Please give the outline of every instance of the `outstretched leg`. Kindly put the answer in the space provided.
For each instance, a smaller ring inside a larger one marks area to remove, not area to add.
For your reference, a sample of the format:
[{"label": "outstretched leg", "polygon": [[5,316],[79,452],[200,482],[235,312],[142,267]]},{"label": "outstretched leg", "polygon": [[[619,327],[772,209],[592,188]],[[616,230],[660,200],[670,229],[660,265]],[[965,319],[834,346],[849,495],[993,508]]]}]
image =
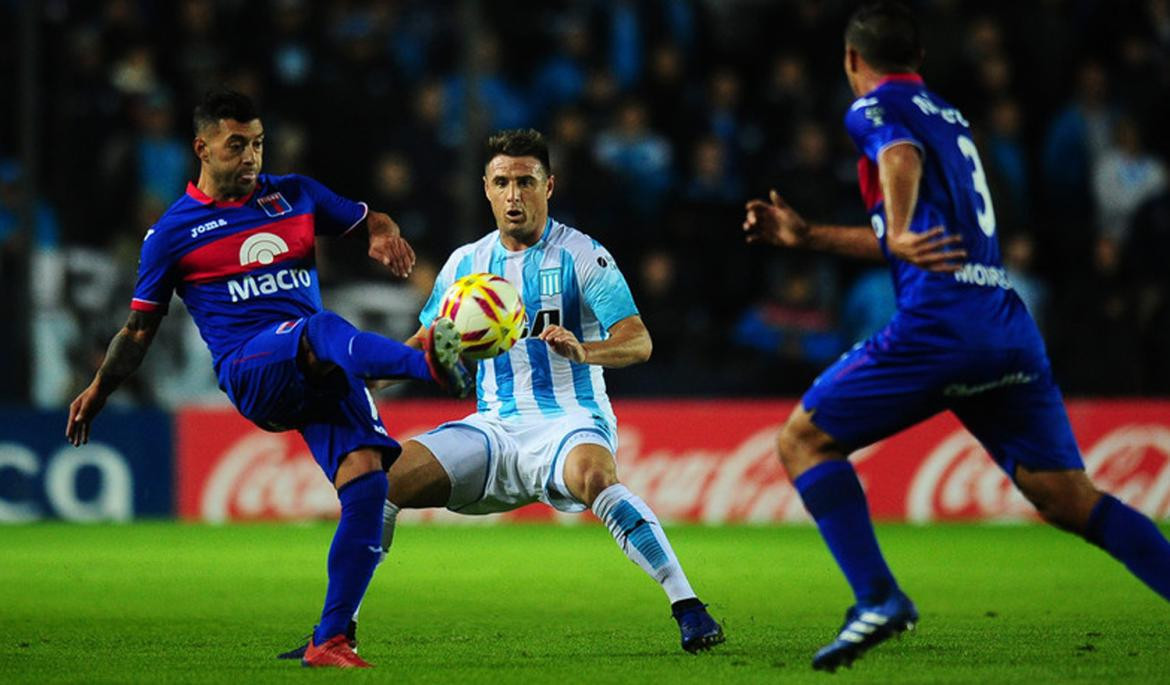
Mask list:
[{"label": "outstretched leg", "polygon": [[840,665],[847,665],[871,647],[904,630],[912,628],[919,617],[914,605],[900,590],[878,546],[864,493],[853,467],[831,437],[812,423],[810,413],[798,404],[782,429],[778,442],[779,457],[853,591],[857,603],[847,612],[845,622],[836,640],[818,652],[813,661],[814,668],[833,671]]},{"label": "outstretched leg", "polygon": [[565,483],[572,495],[590,508],[606,525],[623,552],[662,587],[672,605],[672,615],[679,624],[682,648],[690,652],[703,650],[725,641],[722,629],[709,615],[704,605],[696,596],[656,516],[641,498],[631,492],[618,481],[613,456],[606,448],[597,444],[587,443],[574,446],[566,456],[564,477]]},{"label": "outstretched leg", "polygon": [[1103,549],[1123,564],[1139,579],[1166,600],[1170,600],[1170,544],[1151,520],[1111,495],[1097,491],[1083,470],[1033,471],[1021,466],[1016,469],[1016,484],[1045,520],[1060,528],[1077,534]]},{"label": "outstretched leg", "polygon": [[471,387],[471,379],[459,357],[460,346],[458,333],[448,319],[437,319],[422,341],[424,349],[420,350],[384,336],[359,330],[334,312],[323,311],[308,318],[302,340],[301,360],[305,367],[320,373],[334,366],[342,368],[351,375],[365,380],[410,379],[435,382],[452,394],[463,397]]}]

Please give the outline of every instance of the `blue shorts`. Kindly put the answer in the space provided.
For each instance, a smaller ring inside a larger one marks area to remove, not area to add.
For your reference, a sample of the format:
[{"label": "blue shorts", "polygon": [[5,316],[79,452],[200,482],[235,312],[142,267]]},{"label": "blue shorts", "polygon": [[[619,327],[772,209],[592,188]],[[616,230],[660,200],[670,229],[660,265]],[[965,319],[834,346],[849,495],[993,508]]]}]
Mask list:
[{"label": "blue shorts", "polygon": [[298,429],[315,459],[332,482],[343,457],[356,449],[370,447],[383,451],[383,467],[388,469],[401,451],[399,444],[388,435],[364,381],[337,368],[321,382],[310,383],[297,365],[297,354],[308,317],[273,325],[246,342],[239,350],[223,359],[219,371],[219,384],[243,416],[265,430],[275,432]]},{"label": "blue shorts", "polygon": [[945,410],[951,410],[1013,480],[1018,464],[1032,470],[1084,469],[1084,465],[1046,355],[1042,348],[989,350],[949,349],[908,344],[885,330],[853,348],[822,373],[802,398],[803,407],[812,414],[812,422],[848,451],[876,442]]}]

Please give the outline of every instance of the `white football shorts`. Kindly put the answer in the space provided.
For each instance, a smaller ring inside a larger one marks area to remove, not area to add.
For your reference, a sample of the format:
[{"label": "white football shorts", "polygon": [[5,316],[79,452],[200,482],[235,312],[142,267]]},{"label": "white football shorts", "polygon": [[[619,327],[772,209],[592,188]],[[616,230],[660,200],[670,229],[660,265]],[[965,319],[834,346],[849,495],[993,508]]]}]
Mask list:
[{"label": "white football shorts", "polygon": [[586,414],[518,421],[494,419],[475,413],[460,420],[442,424],[433,430],[413,438],[432,452],[451,478],[452,490],[447,509],[464,514],[484,514],[508,511],[536,501],[541,501],[560,511],[572,513],[584,511],[587,507],[571,495],[564,482],[565,457],[572,448],[581,444],[597,444],[616,454],[617,447],[616,428],[608,421]]}]

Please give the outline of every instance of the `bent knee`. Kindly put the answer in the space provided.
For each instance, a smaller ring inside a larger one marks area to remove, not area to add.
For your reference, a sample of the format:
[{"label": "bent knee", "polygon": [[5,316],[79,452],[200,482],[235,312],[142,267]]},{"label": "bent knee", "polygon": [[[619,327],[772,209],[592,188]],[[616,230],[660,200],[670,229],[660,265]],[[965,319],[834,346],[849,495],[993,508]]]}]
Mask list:
[{"label": "bent knee", "polygon": [[614,468],[591,467],[581,476],[582,488],[585,496],[584,502],[591,507],[593,502],[600,493],[618,482]]},{"label": "bent knee", "polygon": [[365,448],[351,452],[344,457],[337,470],[334,477],[334,486],[339,489],[351,481],[372,472],[383,472],[382,452],[376,449]]},{"label": "bent knee", "polygon": [[798,407],[784,424],[777,438],[776,447],[779,459],[791,478],[795,478],[808,469],[821,462],[846,456],[835,449],[833,439],[811,422],[811,414]]},{"label": "bent knee", "polygon": [[1016,483],[1022,493],[1033,505],[1043,520],[1062,529],[1078,533],[1084,531],[1093,509],[1102,495],[1082,471],[1042,472],[1030,472],[1021,467],[1017,473]]},{"label": "bent knee", "polygon": [[595,452],[573,453],[566,464],[564,477],[565,483],[571,494],[587,506],[591,506],[598,495],[606,489],[618,483],[614,461],[607,451],[600,448]]}]

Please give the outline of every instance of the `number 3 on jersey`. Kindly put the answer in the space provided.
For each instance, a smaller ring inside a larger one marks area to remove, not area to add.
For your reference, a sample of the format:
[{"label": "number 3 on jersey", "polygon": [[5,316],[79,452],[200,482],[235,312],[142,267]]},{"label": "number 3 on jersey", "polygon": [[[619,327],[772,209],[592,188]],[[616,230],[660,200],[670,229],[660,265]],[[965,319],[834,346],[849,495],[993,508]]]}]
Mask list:
[{"label": "number 3 on jersey", "polygon": [[994,235],[996,228],[996,220],[990,191],[977,149],[973,141],[969,137],[961,135],[955,140],[962,155],[973,164],[972,181],[975,192],[979,195],[983,205],[982,209],[976,207],[977,222],[980,228],[986,236],[990,237]]}]

